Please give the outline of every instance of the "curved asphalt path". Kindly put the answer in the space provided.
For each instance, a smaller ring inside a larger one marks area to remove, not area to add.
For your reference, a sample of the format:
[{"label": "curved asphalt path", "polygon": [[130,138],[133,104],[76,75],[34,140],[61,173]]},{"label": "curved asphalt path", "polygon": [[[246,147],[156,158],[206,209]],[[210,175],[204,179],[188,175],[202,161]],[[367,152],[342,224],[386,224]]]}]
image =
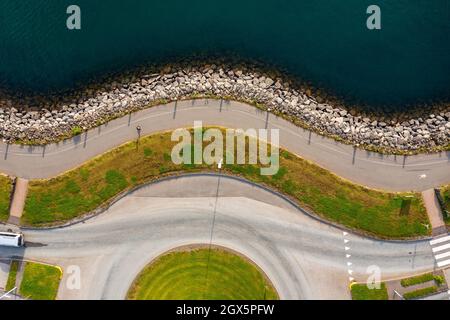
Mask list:
[{"label": "curved asphalt path", "polygon": [[43,147],[33,146],[7,145],[0,143],[0,172],[29,179],[51,177],[79,165],[93,157],[109,150],[123,143],[137,138],[136,126],[141,125],[143,135],[161,131],[183,127],[192,127],[195,120],[202,120],[204,126],[215,125],[232,128],[276,128],[280,129],[280,145],[290,151],[316,163],[340,176],[360,184],[375,188],[397,191],[422,190],[450,183],[450,152],[444,152],[411,156],[402,156],[384,155],[355,148],[313,133],[269,113],[240,102],[202,99],[198,100],[180,101],[143,110],[110,122],[77,137]]},{"label": "curved asphalt path", "polygon": [[[342,231],[325,223],[317,221],[304,214],[284,199],[260,187],[228,177],[209,175],[199,175],[174,178],[140,188],[117,202],[104,213],[88,220],[68,227],[44,230],[24,230],[28,246],[24,249],[0,248],[0,257],[7,258],[14,256],[57,264],[63,267],[64,273],[59,292],[58,299],[122,299],[135,277],[149,261],[166,251],[179,246],[194,244],[212,244],[224,246],[244,254],[261,267],[271,280],[282,299],[349,299],[347,262],[351,262],[352,275],[358,281],[366,281],[366,270],[371,265],[376,265],[381,269],[383,280],[429,271],[436,267],[428,241],[394,242],[373,240],[351,234],[344,236],[349,242],[345,243]],[[81,273],[81,289],[70,289],[67,285],[71,275],[69,266],[79,266]],[[351,254],[351,258],[346,258],[345,254]]]}]

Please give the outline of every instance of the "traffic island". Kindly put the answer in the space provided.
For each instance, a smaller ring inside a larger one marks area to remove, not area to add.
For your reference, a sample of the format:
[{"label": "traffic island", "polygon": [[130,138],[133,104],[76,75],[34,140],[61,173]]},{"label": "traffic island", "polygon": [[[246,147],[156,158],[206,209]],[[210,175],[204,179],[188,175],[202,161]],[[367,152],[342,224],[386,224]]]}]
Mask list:
[{"label": "traffic island", "polygon": [[403,300],[422,299],[448,290],[448,286],[442,271],[436,271],[407,278],[386,282],[390,299],[395,300]]},{"label": "traffic island", "polygon": [[181,248],[157,258],[140,273],[133,283],[126,298],[134,300],[244,300],[273,300],[278,299],[278,295],[273,286],[265,275],[253,262],[239,254],[220,248],[214,247],[210,249],[206,247]]},{"label": "traffic island", "polygon": [[351,292],[352,300],[388,300],[388,294],[386,286],[386,284],[384,283],[379,284],[379,288],[370,288],[365,284],[353,283],[355,284],[351,284]]},{"label": "traffic island", "polygon": [[56,298],[61,278],[62,278],[62,271],[60,267],[56,266],[33,262],[17,261],[16,260],[11,262],[11,264],[6,291],[12,290],[16,286],[18,289],[17,293],[21,298],[35,300],[55,300]]}]

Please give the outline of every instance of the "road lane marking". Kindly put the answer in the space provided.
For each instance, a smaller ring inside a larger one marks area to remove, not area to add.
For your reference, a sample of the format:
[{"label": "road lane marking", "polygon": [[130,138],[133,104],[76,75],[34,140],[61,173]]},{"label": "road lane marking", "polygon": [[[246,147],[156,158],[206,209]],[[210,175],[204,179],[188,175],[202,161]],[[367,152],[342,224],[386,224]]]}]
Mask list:
[{"label": "road lane marking", "polygon": [[450,234],[445,236],[433,239],[429,242],[431,246],[432,252],[433,252],[437,267],[443,267],[449,265],[450,265],[450,259],[447,258],[450,257]]},{"label": "road lane marking", "polygon": [[440,267],[450,264],[450,259],[446,259],[448,260],[441,261],[437,263],[438,267]]},{"label": "road lane marking", "polygon": [[443,253],[441,254],[435,255],[436,260],[437,260],[450,256],[450,251],[448,252]]},{"label": "road lane marking", "polygon": [[[350,283],[350,287],[351,285],[355,279],[352,275],[353,275],[353,271],[354,270],[350,269],[353,264],[350,260],[351,254],[346,253],[345,256],[347,260],[346,265],[347,267],[348,279]],[[350,234],[349,233],[345,231],[342,232],[344,239],[344,244],[346,244],[351,241],[348,239],[346,239],[346,236]],[[350,249],[350,247],[346,246],[344,246],[345,251],[351,250]]]},{"label": "road lane marking", "polygon": [[430,241],[430,244],[433,245],[443,242],[450,241],[450,236],[446,236],[438,238],[437,238]]},{"label": "road lane marking", "polygon": [[448,249],[450,249],[450,243],[448,244],[447,244],[440,246],[436,247],[432,249],[433,253],[442,251]]}]

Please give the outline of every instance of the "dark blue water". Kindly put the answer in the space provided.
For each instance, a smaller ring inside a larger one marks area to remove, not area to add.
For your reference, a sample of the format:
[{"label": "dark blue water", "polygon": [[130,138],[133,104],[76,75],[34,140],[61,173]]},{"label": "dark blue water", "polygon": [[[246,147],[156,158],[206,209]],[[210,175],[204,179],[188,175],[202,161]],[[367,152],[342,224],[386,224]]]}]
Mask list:
[{"label": "dark blue water", "polygon": [[[294,1],[232,0],[164,0],[159,1],[119,0],[0,0],[0,85],[17,90],[45,92],[70,88],[89,79],[106,73],[129,68],[137,65],[173,59],[198,53],[225,56],[231,54],[247,59],[257,59],[288,71],[293,75],[309,81],[349,100],[374,105],[388,104],[398,108],[424,101],[439,100],[450,101],[450,0],[298,0]],[[66,7],[71,4],[78,4],[82,11],[82,31],[69,31],[66,27]],[[380,5],[382,12],[382,30],[371,31],[366,28],[366,7],[371,4]]]}]

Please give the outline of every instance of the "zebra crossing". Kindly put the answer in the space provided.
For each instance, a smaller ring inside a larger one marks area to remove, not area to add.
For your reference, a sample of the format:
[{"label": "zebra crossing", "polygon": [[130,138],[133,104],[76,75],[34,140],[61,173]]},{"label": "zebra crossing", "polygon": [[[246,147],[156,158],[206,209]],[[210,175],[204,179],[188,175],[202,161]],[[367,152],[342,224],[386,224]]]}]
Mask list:
[{"label": "zebra crossing", "polygon": [[450,265],[450,235],[447,235],[442,237],[436,238],[430,241],[430,243],[435,260],[438,267],[444,267]]}]

